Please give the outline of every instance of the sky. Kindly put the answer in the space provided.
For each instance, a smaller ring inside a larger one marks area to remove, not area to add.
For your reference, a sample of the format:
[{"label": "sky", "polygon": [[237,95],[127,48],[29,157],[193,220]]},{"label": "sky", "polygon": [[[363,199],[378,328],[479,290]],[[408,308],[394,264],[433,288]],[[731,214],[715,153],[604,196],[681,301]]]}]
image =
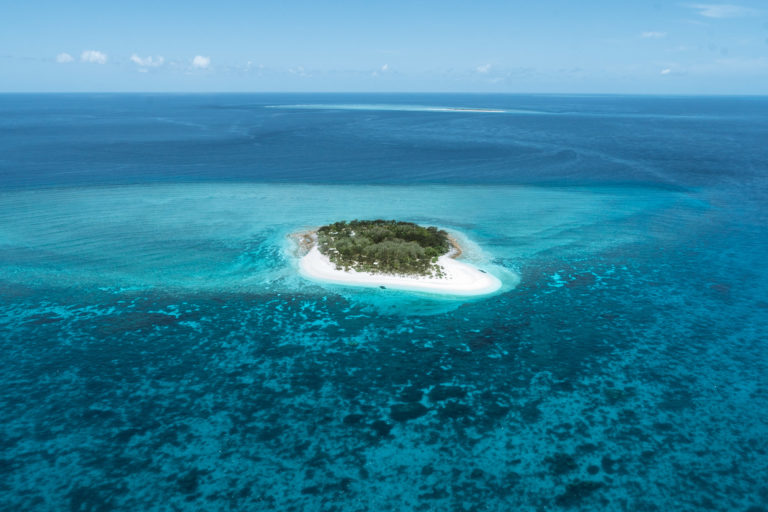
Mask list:
[{"label": "sky", "polygon": [[379,1],[195,1],[23,1],[0,0],[0,92],[459,92],[649,94],[768,94],[768,0],[748,0],[735,3],[710,3],[636,0],[440,1],[399,0]]}]

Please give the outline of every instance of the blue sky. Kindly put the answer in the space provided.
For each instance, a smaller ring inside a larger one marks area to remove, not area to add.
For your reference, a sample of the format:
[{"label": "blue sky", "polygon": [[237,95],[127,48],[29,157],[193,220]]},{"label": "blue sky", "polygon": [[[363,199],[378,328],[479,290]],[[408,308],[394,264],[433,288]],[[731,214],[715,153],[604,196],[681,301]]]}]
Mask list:
[{"label": "blue sky", "polygon": [[704,94],[768,94],[768,0],[725,3],[626,1],[412,1],[220,1],[46,2],[4,2],[0,19],[0,91],[159,91],[195,92],[234,91],[380,91]]}]

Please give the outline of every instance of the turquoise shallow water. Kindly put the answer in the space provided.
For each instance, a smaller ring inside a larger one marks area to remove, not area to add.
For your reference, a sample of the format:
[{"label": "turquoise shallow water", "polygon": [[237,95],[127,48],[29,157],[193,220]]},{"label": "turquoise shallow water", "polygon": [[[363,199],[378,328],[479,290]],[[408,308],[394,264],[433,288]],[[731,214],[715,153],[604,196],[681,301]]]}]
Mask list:
[{"label": "turquoise shallow water", "polygon": [[[766,168],[764,100],[699,99],[495,97],[281,97],[277,96],[99,97],[2,97],[0,215],[0,510],[763,510],[768,508],[768,274],[766,270]],[[322,286],[299,278],[290,233],[339,218],[395,218],[444,227],[461,235],[467,260],[491,268],[506,284],[498,294],[468,300],[384,290]],[[404,104],[542,111],[553,115],[450,113],[400,108]],[[385,110],[338,109],[343,105],[393,105]],[[264,108],[326,102],[329,108]]]},{"label": "turquoise shallow water", "polygon": [[[4,266],[2,278],[23,283],[39,281],[69,287],[153,288],[252,293],[305,291],[310,285],[297,276],[295,246],[289,235],[340,219],[369,218],[406,219],[451,230],[464,244],[463,261],[487,264],[504,281],[504,290],[512,289],[520,279],[515,270],[529,257],[548,251],[593,253],[637,241],[648,236],[635,222],[646,223],[672,209],[702,209],[696,201],[682,193],[648,190],[643,193],[625,189],[586,190],[506,186],[394,186],[251,185],[190,184],[17,191],[3,194],[0,215],[9,265]],[[603,229],[609,224],[617,228],[610,238],[605,238]],[[355,297],[368,296],[363,289],[350,291]]]}]

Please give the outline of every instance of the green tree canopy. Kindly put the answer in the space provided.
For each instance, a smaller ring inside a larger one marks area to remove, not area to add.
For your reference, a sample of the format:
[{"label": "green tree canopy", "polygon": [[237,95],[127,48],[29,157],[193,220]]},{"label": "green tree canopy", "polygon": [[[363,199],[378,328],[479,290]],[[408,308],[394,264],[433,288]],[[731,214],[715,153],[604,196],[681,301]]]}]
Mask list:
[{"label": "green tree canopy", "polygon": [[436,263],[437,257],[450,251],[450,243],[446,232],[435,227],[424,227],[413,223],[390,220],[354,220],[337,222],[318,228],[318,247],[321,253],[327,256],[339,268],[370,272],[425,275],[441,275],[441,269]]}]

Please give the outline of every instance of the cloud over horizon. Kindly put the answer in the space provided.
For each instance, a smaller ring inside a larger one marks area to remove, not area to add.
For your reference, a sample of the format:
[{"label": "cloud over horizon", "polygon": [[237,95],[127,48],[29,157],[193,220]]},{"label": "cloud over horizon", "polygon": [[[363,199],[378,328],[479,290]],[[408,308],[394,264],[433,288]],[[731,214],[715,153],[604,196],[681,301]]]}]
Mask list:
[{"label": "cloud over horizon", "polygon": [[107,55],[99,51],[93,50],[87,50],[82,52],[81,57],[81,61],[83,62],[101,64],[105,64],[107,61]]},{"label": "cloud over horizon", "polygon": [[209,57],[197,55],[192,59],[192,67],[196,69],[208,69],[210,65],[211,60]]},{"label": "cloud over horizon", "polygon": [[74,61],[74,57],[68,53],[64,52],[60,53],[56,56],[56,62],[59,63],[69,63]]},{"label": "cloud over horizon", "polygon": [[135,53],[130,56],[130,61],[140,66],[145,68],[162,66],[166,60],[161,56],[154,57],[150,56],[143,58],[140,57]]}]

